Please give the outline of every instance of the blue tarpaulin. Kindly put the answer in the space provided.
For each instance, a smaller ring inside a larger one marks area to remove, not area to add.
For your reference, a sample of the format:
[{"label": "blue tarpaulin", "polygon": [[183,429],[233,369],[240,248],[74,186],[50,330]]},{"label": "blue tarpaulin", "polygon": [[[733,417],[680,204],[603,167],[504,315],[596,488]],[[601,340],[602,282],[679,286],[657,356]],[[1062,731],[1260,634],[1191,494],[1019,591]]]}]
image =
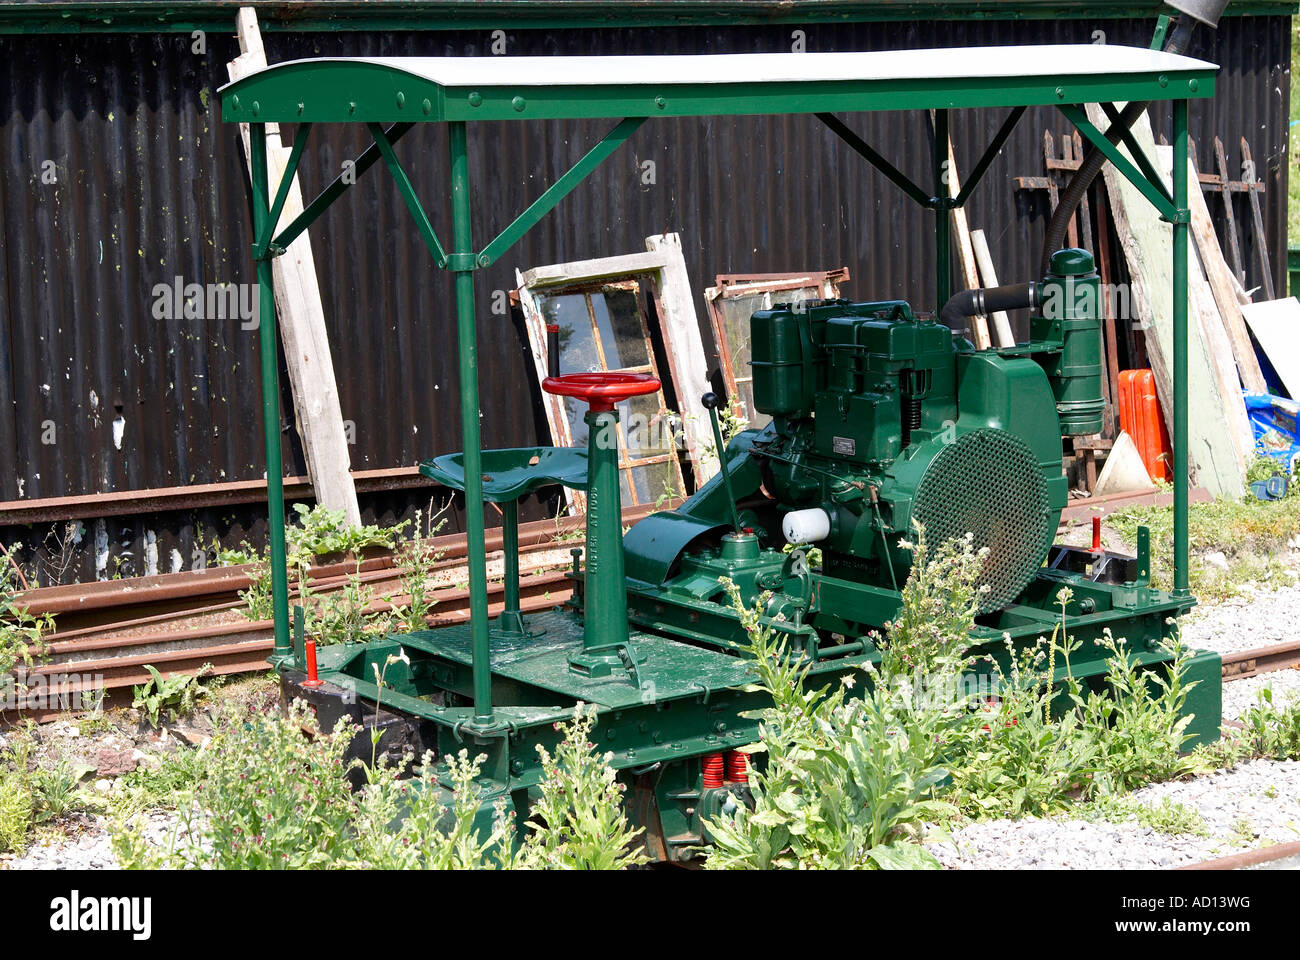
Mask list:
[{"label": "blue tarpaulin", "polygon": [[1276,459],[1290,474],[1300,454],[1300,438],[1297,434],[1297,422],[1300,417],[1300,402],[1266,393],[1246,393],[1244,397],[1247,411],[1254,435],[1257,454]]}]

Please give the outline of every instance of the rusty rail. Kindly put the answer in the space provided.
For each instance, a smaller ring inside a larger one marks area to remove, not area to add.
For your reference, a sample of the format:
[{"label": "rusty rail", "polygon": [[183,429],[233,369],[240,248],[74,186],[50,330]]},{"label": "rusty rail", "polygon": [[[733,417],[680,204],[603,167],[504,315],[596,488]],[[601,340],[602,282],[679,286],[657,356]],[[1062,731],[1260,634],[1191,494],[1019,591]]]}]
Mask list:
[{"label": "rusty rail", "polygon": [[1236,870],[1300,856],[1300,840],[1291,842],[1280,843],[1206,861],[1178,867],[1177,870]]},{"label": "rusty rail", "polygon": [[1300,641],[1288,641],[1283,643],[1229,654],[1222,656],[1222,677],[1226,681],[1248,678],[1261,674],[1300,666]]}]

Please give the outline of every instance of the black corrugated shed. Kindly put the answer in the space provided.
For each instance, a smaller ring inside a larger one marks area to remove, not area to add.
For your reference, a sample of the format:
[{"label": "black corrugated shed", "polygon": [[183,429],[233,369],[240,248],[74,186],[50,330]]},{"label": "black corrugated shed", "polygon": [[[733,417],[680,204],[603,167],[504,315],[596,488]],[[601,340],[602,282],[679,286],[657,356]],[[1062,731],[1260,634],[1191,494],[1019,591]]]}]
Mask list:
[{"label": "black corrugated shed", "polygon": [[[206,54],[195,55],[187,34],[0,37],[0,120],[5,158],[0,167],[0,449],[13,452],[0,476],[0,501],[261,477],[263,467],[255,335],[232,320],[154,318],[157,285],[252,281],[246,180],[235,128],[220,123],[214,95],[237,48],[231,37],[208,34]],[[491,312],[492,291],[514,287],[514,267],[637,251],[652,232],[680,231],[697,294],[718,274],[850,266],[854,298],[907,297],[921,310],[934,310],[932,215],[917,208],[811,117],[653,120],[478,282],[485,446],[546,442],[541,411],[521,325]],[[449,277],[434,268],[388,178],[376,168],[312,232],[345,418],[356,421],[353,469],[398,466],[460,447]],[[1223,65],[1217,100],[1193,105],[1193,130],[1205,163],[1215,134],[1224,138],[1235,169],[1240,136],[1247,136],[1266,184],[1266,221],[1279,290],[1285,265],[1290,24],[1287,17],[1232,17],[1191,52]],[[496,233],[607,130],[605,123],[522,122],[471,127],[471,157],[476,159],[476,240]],[[1094,41],[1147,45],[1150,21],[1023,20],[1019,21],[811,24],[804,28],[810,51]],[[1046,201],[1013,190],[1012,176],[1042,174],[1041,131],[1069,129],[1059,114],[1030,111],[968,207],[972,225],[986,229],[1003,282],[1031,277],[1045,223]],[[509,35],[510,54],[714,53],[789,49],[789,26],[691,27],[517,31]],[[487,33],[268,33],[271,60],[326,55],[487,55]],[[851,125],[919,182],[926,182],[930,136],[920,115],[903,113],[850,117]],[[413,131],[398,147],[435,224],[449,224],[444,137],[433,127]],[[368,142],[363,131],[317,128],[303,165],[304,191],[313,194]],[[958,169],[969,169],[1002,119],[998,112],[954,116]],[[123,521],[107,539],[140,557],[147,523]],[[304,473],[300,452],[286,440],[286,471]],[[655,184],[641,182],[646,160],[655,164]],[[1250,281],[1260,272],[1248,246]]]}]

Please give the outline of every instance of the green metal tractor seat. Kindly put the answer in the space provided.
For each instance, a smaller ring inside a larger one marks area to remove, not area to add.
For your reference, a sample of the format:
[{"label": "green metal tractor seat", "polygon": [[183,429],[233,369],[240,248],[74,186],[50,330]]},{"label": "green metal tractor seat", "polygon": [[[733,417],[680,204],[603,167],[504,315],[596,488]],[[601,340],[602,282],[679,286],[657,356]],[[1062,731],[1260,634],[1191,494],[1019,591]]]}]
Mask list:
[{"label": "green metal tractor seat", "polygon": [[[588,481],[588,453],[587,449],[543,447],[484,450],[481,455],[483,496],[485,500],[502,504],[505,607],[494,625],[498,634],[518,638],[530,635],[523,622],[520,599],[518,524],[518,499],[541,488],[558,484],[575,489],[586,490]],[[420,463],[420,473],[462,493],[466,488],[463,452],[434,458]]]},{"label": "green metal tractor seat", "polygon": [[[502,504],[515,502],[520,498],[541,488],[558,484],[572,489],[585,490],[587,486],[588,451],[584,448],[531,447],[482,451],[483,493],[485,500]],[[464,455],[458,452],[423,461],[419,467],[420,473],[458,491],[465,491]]]}]

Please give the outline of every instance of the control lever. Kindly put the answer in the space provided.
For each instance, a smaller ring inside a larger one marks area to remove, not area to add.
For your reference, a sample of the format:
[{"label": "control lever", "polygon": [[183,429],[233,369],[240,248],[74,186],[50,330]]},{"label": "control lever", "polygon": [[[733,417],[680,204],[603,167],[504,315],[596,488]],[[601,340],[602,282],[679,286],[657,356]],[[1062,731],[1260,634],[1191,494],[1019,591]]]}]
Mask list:
[{"label": "control lever", "polygon": [[723,442],[717,411],[722,401],[714,392],[708,392],[702,396],[701,403],[709,411],[723,483],[727,496],[731,512],[734,531],[738,536],[743,533],[729,471],[725,456],[725,446]]}]

